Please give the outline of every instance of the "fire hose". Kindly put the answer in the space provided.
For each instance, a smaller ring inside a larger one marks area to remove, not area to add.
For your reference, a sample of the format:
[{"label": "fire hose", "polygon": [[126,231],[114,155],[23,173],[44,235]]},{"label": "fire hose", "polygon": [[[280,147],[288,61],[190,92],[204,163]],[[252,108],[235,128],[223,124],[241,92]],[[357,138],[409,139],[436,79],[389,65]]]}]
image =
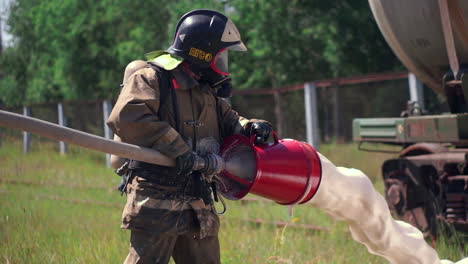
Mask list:
[{"label": "fire hose", "polygon": [[[104,138],[94,135],[41,120],[10,112],[0,110],[0,126],[27,131],[36,134],[52,139],[77,145],[94,150],[115,155],[121,157],[142,161],[154,164],[172,167],[175,166],[175,161],[172,159],[155,150]],[[222,159],[216,155],[210,155],[206,157],[197,157],[195,166],[195,170],[201,170],[206,167],[215,169],[214,173],[218,174],[223,168]]]},{"label": "fire hose", "polygon": [[175,161],[172,159],[155,150],[121,142],[117,142],[94,135],[41,120],[10,112],[0,110],[0,126],[27,131],[36,134],[49,138],[77,145],[94,150],[115,155],[121,157],[138,160],[150,163],[166,166],[175,166]]}]

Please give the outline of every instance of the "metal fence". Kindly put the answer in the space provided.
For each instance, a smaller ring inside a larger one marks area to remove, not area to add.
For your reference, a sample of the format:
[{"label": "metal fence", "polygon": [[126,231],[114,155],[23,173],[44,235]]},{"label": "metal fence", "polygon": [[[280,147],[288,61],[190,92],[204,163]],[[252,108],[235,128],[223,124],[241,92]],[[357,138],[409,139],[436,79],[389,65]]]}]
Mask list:
[{"label": "metal fence", "polygon": [[[386,73],[318,81],[275,89],[250,90],[237,92],[233,98],[233,107],[246,117],[259,117],[271,121],[282,136],[307,141],[317,147],[319,142],[330,142],[334,141],[340,143],[352,141],[352,122],[353,118],[378,117],[395,117],[400,116],[401,112],[407,108],[408,100],[418,101],[419,106],[426,105],[427,113],[444,111],[446,107],[442,101],[431,90],[424,86],[413,75],[406,72]],[[275,93],[280,95],[281,101],[275,100]],[[280,111],[274,111],[279,107]]]}]

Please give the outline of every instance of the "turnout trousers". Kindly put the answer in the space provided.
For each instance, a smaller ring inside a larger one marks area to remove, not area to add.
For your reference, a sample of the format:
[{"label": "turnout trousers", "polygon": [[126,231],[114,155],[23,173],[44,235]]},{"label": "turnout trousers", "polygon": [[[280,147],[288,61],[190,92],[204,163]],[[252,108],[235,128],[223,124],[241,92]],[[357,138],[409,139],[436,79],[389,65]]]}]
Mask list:
[{"label": "turnout trousers", "polygon": [[181,235],[163,234],[154,234],[141,231],[131,230],[130,251],[124,263],[125,264],[167,264],[172,256],[176,264],[220,264],[220,254],[219,241],[217,236],[209,236],[199,239],[199,232],[188,232]]}]

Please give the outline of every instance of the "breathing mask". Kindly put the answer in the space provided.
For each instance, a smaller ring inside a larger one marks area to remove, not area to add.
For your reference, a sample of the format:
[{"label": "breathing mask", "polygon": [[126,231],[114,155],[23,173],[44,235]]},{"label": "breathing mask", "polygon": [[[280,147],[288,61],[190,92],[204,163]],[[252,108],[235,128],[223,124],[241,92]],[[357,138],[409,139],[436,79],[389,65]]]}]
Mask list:
[{"label": "breathing mask", "polygon": [[216,89],[218,98],[219,97],[227,98],[232,96],[232,87],[230,75],[228,69],[228,49],[224,49],[219,52],[212,61],[209,67],[200,71],[200,76],[202,81],[206,81],[212,88]]}]

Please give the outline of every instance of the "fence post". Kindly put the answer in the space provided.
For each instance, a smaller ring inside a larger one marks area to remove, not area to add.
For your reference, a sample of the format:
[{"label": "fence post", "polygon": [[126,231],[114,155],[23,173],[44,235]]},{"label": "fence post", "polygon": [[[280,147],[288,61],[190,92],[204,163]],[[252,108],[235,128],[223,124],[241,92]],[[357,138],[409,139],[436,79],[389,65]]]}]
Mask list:
[{"label": "fence post", "polygon": [[319,132],[318,118],[317,95],[317,89],[315,83],[306,83],[304,86],[305,111],[306,123],[306,128],[307,142],[311,145],[316,149],[319,150],[320,141]]},{"label": "fence post", "polygon": [[410,101],[416,102],[423,111],[425,109],[424,100],[423,86],[422,82],[418,79],[416,77],[413,73],[409,73],[408,76],[409,87]]},{"label": "fence post", "polygon": [[344,140],[341,136],[341,132],[340,128],[341,122],[341,115],[339,95],[339,89],[338,85],[332,85],[334,86],[330,87],[332,94],[333,124],[333,134],[334,140],[338,143],[343,143]]},{"label": "fence post", "polygon": [[[109,100],[105,100],[102,102],[103,110],[103,119],[104,133],[104,137],[108,139],[112,139],[113,138],[113,134],[109,127],[107,126],[106,122],[110,114],[112,108],[111,104]],[[111,155],[107,153],[106,156],[106,165],[109,169],[111,166]]]},{"label": "fence post", "polygon": [[[24,153],[28,153],[30,150],[31,138],[31,134],[28,132],[24,131],[23,134],[23,151]],[[23,106],[23,115],[30,117],[31,115],[31,111],[30,107],[26,106]]]},{"label": "fence post", "polygon": [[274,100],[274,111],[276,122],[276,132],[280,137],[284,136],[285,129],[284,124],[284,118],[281,95],[278,89],[275,89],[273,94]]},{"label": "fence post", "polygon": [[[67,122],[64,112],[63,104],[61,102],[57,104],[58,118],[58,122],[60,126],[67,126]],[[68,148],[66,143],[62,141],[59,142],[60,150],[60,154],[64,155],[65,153],[66,155],[67,151]]]}]

